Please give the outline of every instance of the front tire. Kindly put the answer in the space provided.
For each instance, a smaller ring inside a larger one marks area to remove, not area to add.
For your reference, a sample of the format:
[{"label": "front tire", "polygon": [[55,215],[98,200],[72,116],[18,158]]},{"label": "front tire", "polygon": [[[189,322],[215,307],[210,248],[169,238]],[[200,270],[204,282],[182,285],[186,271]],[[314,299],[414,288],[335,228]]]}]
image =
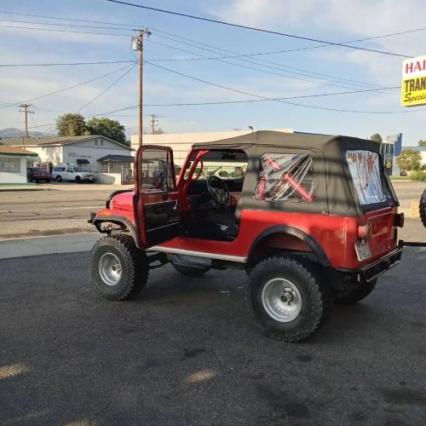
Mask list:
[{"label": "front tire", "polygon": [[115,301],[119,301],[131,299],[135,297],[145,288],[148,278],[149,267],[145,253],[137,248],[132,237],[122,234],[120,235],[108,236],[101,239],[96,242],[91,252],[91,276],[96,288],[105,299]]},{"label": "front tire", "polygon": [[298,342],[306,339],[316,331],[324,320],[327,310],[329,293],[322,283],[320,277],[314,274],[314,270],[295,258],[275,256],[264,259],[255,266],[250,274],[249,299],[259,327],[270,336],[289,342]]},{"label": "front tire", "polygon": [[56,177],[56,181],[58,182],[62,182],[63,180],[61,176],[59,175],[57,176]]},{"label": "front tire", "polygon": [[75,182],[77,183],[81,183],[81,177],[80,176],[76,176],[75,178]]},{"label": "front tire", "polygon": [[364,282],[357,287],[347,292],[340,294],[336,294],[336,303],[347,305],[353,305],[357,303],[367,297],[374,289],[377,282],[377,278],[369,282]]},{"label": "front tire", "polygon": [[426,189],[425,189],[420,199],[419,208],[419,210],[420,218],[424,226],[426,227]]}]

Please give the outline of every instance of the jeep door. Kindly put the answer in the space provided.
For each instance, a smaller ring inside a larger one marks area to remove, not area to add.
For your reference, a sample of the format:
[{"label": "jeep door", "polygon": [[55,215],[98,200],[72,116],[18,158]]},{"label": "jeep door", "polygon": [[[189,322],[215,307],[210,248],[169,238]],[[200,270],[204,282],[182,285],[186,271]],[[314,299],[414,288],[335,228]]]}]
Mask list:
[{"label": "jeep door", "polygon": [[136,188],[134,201],[135,211],[135,219],[140,247],[146,248],[168,240],[178,235],[180,231],[180,215],[172,149],[168,147],[151,145],[140,147],[136,155]]}]

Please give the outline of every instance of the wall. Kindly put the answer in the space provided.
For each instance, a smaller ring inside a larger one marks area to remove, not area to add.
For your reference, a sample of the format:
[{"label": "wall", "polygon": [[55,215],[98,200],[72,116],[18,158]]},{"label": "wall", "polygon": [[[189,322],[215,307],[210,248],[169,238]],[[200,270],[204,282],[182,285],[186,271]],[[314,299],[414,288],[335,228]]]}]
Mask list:
[{"label": "wall", "polygon": [[[9,172],[0,172],[0,184],[8,184],[23,183],[27,183],[26,166],[26,157],[20,157],[20,171],[19,173]],[[5,159],[15,158],[17,157],[5,156],[1,156],[0,154],[0,158]]]},{"label": "wall", "polygon": [[76,164],[77,159],[86,159],[91,163],[83,166],[95,172],[102,172],[102,164],[96,160],[107,155],[132,155],[130,148],[122,147],[101,137],[95,139],[73,144],[63,146],[62,162],[65,163]]},{"label": "wall", "polygon": [[97,173],[96,176],[96,183],[107,184],[117,185],[121,185],[121,173]]},{"label": "wall", "polygon": [[34,152],[38,154],[41,162],[50,162],[55,165],[61,163],[62,163],[62,146],[56,146],[44,147],[36,145],[32,146],[27,144],[25,147],[28,151]]},{"label": "wall", "polygon": [[[143,144],[149,144],[169,146],[173,149],[174,161],[178,166],[183,164],[189,151],[194,143],[207,142],[244,135],[249,133],[251,130],[246,130],[242,131],[209,132],[189,133],[152,134],[147,134],[143,136]],[[131,138],[131,145],[134,150],[131,154],[134,155],[138,147],[138,135],[133,135]],[[293,129],[279,129],[278,131],[293,133]]]}]

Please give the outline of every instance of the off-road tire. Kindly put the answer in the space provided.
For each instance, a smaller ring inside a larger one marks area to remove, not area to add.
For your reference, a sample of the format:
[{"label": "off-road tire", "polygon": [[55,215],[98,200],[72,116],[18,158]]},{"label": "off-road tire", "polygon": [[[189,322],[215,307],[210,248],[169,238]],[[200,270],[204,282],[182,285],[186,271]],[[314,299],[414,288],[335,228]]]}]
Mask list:
[{"label": "off-road tire", "polygon": [[[320,326],[325,318],[330,306],[330,292],[320,275],[316,273],[314,268],[300,259],[284,256],[273,256],[261,260],[251,271],[249,277],[248,300],[254,313],[258,326],[266,335],[288,342],[298,342],[306,339],[314,333]],[[275,319],[268,313],[262,301],[262,292],[267,283],[274,278],[284,278],[292,283],[300,293],[302,304],[301,310],[297,317],[287,322],[282,322]]]},{"label": "off-road tire", "polygon": [[426,189],[425,189],[420,199],[419,206],[419,210],[420,218],[424,226],[426,227]]},{"label": "off-road tire", "polygon": [[56,175],[56,181],[58,182],[62,182],[63,180],[62,176],[58,175],[57,177]]},{"label": "off-road tire", "polygon": [[[145,253],[137,248],[132,237],[123,233],[118,235],[113,235],[102,238],[96,242],[91,252],[90,259],[90,266],[92,281],[97,289],[106,300],[116,301],[128,300],[137,296],[145,287],[148,279],[149,267]],[[112,253],[120,260],[122,270],[119,282],[115,286],[107,285],[102,279],[99,272],[99,262],[102,255],[109,252]]]},{"label": "off-road tire", "polygon": [[369,282],[365,282],[361,284],[357,287],[345,293],[337,294],[335,300],[337,304],[351,305],[355,304],[367,297],[374,289],[377,282],[377,278]]},{"label": "off-road tire", "polygon": [[210,270],[210,267],[206,267],[202,268],[187,266],[175,264],[171,262],[172,265],[175,270],[183,275],[193,277],[198,277],[203,275],[208,271]]}]

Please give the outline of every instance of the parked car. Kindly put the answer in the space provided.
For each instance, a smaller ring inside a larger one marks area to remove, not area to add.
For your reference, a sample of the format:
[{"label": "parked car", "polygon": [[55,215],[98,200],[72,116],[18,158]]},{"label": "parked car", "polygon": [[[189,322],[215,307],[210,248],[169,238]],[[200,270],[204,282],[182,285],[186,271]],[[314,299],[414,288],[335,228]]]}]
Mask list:
[{"label": "parked car", "polygon": [[31,167],[27,169],[27,178],[28,182],[34,182],[38,183],[42,181],[48,183],[50,182],[52,178],[52,174],[47,170],[42,168],[35,167]]},{"label": "parked car", "polygon": [[71,166],[56,166],[53,168],[52,177],[58,182],[67,181],[71,181],[79,183],[82,182],[88,182],[92,183],[95,182],[95,174],[91,172],[85,170],[79,167]]},{"label": "parked car", "polygon": [[[378,277],[400,262],[403,243],[397,239],[397,228],[403,226],[403,214],[398,214],[398,201],[380,155],[380,145],[374,142],[350,137],[283,133],[266,131],[212,142],[195,144],[189,153],[176,183],[172,149],[162,146],[143,146],[137,151],[135,190],[114,192],[107,200],[105,208],[91,214],[90,223],[107,236],[97,241],[91,252],[91,274],[94,285],[104,298],[117,301],[135,297],[146,285],[150,269],[169,263],[181,274],[194,277],[200,276],[212,268],[219,269],[233,268],[246,271],[249,275],[248,298],[258,324],[267,334],[289,342],[305,340],[318,329],[334,301],[345,304],[353,304],[365,298],[374,290]],[[214,174],[202,173],[218,163],[239,165],[239,174],[225,180]]]}]

